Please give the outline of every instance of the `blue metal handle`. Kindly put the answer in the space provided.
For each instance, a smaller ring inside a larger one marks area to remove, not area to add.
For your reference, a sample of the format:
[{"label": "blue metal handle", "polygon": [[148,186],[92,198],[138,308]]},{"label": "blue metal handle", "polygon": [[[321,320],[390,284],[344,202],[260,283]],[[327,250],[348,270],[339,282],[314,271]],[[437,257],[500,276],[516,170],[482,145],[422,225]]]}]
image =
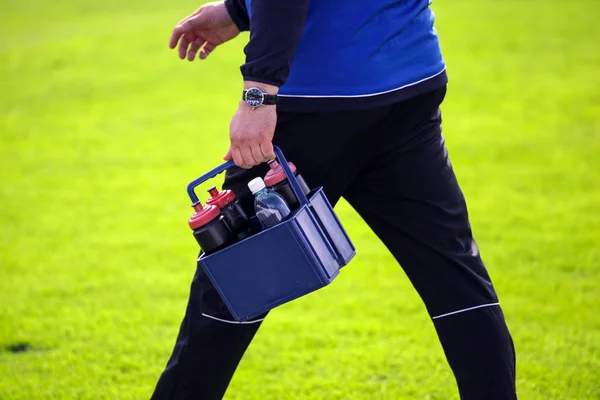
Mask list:
[{"label": "blue metal handle", "polygon": [[[278,161],[281,165],[286,176],[292,187],[294,193],[298,199],[301,206],[308,204],[308,200],[301,188],[296,178],[292,172],[281,150],[276,146],[273,147]],[[235,162],[231,160],[223,164],[206,173],[188,184],[187,188],[187,192],[193,204],[194,205],[198,204],[199,200],[194,190],[198,186],[206,181],[215,177],[227,169],[235,166]]]}]

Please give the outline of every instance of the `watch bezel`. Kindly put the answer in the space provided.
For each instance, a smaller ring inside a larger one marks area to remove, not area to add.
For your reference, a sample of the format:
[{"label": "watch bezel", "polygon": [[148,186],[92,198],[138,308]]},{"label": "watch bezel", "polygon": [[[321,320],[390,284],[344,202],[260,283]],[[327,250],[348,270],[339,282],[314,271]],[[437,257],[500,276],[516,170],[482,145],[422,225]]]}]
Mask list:
[{"label": "watch bezel", "polygon": [[[252,87],[244,91],[244,101],[247,105],[253,109],[255,109],[263,105],[265,101],[265,94],[261,89],[254,87]],[[259,97],[258,99],[248,99],[248,94]]]}]

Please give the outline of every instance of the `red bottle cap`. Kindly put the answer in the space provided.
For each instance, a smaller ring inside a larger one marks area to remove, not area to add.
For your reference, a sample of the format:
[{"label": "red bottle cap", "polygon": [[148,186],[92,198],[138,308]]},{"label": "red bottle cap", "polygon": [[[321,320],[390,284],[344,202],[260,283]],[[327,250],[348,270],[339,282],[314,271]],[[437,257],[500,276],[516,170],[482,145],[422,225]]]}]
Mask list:
[{"label": "red bottle cap", "polygon": [[220,212],[219,208],[213,205],[206,205],[204,208],[200,202],[193,206],[196,211],[188,221],[190,228],[193,230],[197,229],[207,224],[219,216]]},{"label": "red bottle cap", "polygon": [[208,192],[211,196],[207,201],[207,205],[214,205],[221,209],[229,204],[235,200],[236,196],[234,192],[230,190],[226,190],[219,192],[214,185],[213,187],[209,188]]},{"label": "red bottle cap", "polygon": [[[286,176],[280,164],[276,160],[272,160],[268,163],[270,168],[270,169],[266,175],[265,174],[264,180],[265,184],[270,187],[275,185],[285,180]],[[295,175],[296,172],[296,166],[291,162],[287,162],[290,168]]]}]

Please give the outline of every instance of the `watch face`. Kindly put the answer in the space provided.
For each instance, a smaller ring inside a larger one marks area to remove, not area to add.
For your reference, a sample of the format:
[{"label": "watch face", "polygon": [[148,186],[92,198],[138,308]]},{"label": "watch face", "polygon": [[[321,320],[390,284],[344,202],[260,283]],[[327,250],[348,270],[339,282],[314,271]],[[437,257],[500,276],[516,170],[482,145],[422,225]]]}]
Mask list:
[{"label": "watch face", "polygon": [[258,107],[263,104],[264,100],[264,95],[263,93],[260,89],[256,88],[251,88],[246,91],[245,100],[245,101],[250,107],[254,108]]}]

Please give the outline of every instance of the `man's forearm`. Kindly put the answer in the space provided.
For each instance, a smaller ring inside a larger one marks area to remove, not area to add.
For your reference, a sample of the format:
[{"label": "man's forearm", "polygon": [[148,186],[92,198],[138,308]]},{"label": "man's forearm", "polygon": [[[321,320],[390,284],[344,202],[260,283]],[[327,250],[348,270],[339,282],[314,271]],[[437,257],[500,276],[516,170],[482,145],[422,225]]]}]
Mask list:
[{"label": "man's forearm", "polygon": [[278,87],[283,85],[288,77],[292,60],[301,38],[304,28],[308,6],[308,0],[253,0],[250,12],[250,40],[245,48],[246,58],[246,63],[240,68],[245,81],[257,82]]},{"label": "man's forearm", "polygon": [[229,15],[240,31],[249,31],[249,20],[248,11],[244,0],[224,0],[224,3]]}]

